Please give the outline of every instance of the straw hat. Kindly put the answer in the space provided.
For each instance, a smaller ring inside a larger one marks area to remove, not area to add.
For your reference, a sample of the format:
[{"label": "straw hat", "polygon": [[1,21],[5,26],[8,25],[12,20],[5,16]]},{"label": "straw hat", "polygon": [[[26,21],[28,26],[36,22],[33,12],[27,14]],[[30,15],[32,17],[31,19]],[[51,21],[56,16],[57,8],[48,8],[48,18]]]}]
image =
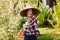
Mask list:
[{"label": "straw hat", "polygon": [[25,6],[23,10],[20,11],[20,15],[23,17],[26,17],[27,15],[27,11],[28,9],[32,9],[33,11],[33,15],[37,15],[36,16],[39,14],[39,10],[33,7],[34,6],[27,3],[23,6]]}]

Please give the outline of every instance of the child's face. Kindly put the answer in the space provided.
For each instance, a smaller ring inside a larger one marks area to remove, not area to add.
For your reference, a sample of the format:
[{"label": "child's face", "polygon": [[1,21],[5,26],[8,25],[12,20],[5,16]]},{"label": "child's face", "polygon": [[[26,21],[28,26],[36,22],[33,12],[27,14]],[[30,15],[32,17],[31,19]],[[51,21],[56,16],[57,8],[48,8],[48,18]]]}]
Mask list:
[{"label": "child's face", "polygon": [[27,14],[28,17],[31,17],[32,15],[32,9],[28,9]]}]

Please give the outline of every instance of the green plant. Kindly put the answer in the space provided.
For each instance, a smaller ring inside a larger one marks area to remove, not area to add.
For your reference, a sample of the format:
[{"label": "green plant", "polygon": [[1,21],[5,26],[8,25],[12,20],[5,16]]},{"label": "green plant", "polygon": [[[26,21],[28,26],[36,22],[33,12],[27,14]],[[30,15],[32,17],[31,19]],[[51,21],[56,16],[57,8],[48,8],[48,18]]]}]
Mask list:
[{"label": "green plant", "polygon": [[20,18],[19,24],[17,28],[19,31],[22,27],[23,29],[23,25],[27,20],[27,18],[22,18],[21,20]]},{"label": "green plant", "polygon": [[45,21],[49,21],[47,19],[51,20],[52,19],[51,10],[50,12],[49,8],[45,7],[41,7],[39,8],[40,10],[40,14],[38,15],[38,19],[39,25],[42,25]]},{"label": "green plant", "polygon": [[54,7],[54,13],[57,24],[56,23],[55,28],[60,28],[60,1],[56,3],[58,4],[55,6]]}]

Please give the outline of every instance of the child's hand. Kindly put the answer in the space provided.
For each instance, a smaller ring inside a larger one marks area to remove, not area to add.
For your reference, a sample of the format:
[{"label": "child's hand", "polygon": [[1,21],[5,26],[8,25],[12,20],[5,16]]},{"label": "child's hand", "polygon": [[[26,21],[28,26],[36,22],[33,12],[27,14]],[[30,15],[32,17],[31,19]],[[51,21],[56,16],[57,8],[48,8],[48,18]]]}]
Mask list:
[{"label": "child's hand", "polygon": [[30,26],[31,25],[27,22],[25,22],[25,25],[24,23],[23,28],[26,28]]}]

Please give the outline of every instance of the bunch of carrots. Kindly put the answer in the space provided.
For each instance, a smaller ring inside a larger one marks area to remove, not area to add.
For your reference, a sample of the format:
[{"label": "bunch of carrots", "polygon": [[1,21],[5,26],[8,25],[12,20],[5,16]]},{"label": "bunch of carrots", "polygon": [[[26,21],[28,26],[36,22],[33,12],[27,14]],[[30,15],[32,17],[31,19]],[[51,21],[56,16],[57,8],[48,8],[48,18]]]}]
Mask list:
[{"label": "bunch of carrots", "polygon": [[21,38],[23,38],[24,34],[23,30],[21,29],[18,33],[18,37]]}]

